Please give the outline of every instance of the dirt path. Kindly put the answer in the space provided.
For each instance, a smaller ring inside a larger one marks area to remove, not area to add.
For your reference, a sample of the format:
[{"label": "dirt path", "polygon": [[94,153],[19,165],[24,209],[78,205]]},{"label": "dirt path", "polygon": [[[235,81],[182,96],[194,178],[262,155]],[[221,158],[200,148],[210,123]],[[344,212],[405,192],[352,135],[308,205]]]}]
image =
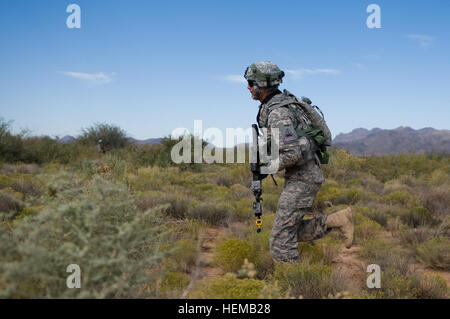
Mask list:
[{"label": "dirt path", "polygon": [[359,259],[360,246],[353,246],[349,249],[342,247],[339,253],[332,261],[332,265],[333,269],[340,271],[348,280],[349,289],[353,292],[359,293],[361,289],[361,285],[363,284],[363,278],[366,269],[366,265],[363,261]]},{"label": "dirt path", "polygon": [[195,268],[191,275],[191,280],[188,286],[182,295],[182,298],[186,298],[193,287],[206,278],[210,278],[220,276],[223,274],[221,268],[216,265],[213,259],[213,254],[217,243],[217,239],[226,235],[228,229],[221,227],[208,227],[200,231],[197,249],[197,260]]},{"label": "dirt path", "polygon": [[201,250],[199,258],[199,266],[200,270],[199,274],[200,278],[209,278],[219,276],[223,274],[222,270],[214,263],[213,259],[213,255],[216,245],[217,239],[224,236],[227,232],[225,228],[209,227],[204,230],[203,235],[203,241],[201,245]]}]

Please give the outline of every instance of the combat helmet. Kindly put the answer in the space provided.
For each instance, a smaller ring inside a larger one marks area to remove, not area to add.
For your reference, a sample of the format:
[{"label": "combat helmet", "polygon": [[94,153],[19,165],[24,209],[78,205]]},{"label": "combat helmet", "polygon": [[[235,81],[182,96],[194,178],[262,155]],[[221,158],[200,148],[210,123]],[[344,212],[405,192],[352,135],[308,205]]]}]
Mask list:
[{"label": "combat helmet", "polygon": [[246,70],[244,74],[245,79],[251,84],[253,81],[259,87],[268,87],[277,85],[282,83],[282,79],[285,75],[283,71],[281,71],[277,65],[271,62],[259,62],[251,64]]}]

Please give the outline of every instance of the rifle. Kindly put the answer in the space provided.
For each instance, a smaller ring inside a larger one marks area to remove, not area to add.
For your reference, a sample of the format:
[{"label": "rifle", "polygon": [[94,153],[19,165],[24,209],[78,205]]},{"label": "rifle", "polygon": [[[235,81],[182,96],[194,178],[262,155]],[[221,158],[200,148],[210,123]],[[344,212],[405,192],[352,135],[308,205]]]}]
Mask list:
[{"label": "rifle", "polygon": [[262,177],[260,173],[260,163],[259,148],[258,139],[259,133],[257,124],[252,124],[252,130],[253,144],[252,146],[253,150],[252,154],[256,154],[256,160],[253,156],[250,161],[250,166],[253,176],[252,180],[251,189],[255,197],[255,201],[253,202],[253,206],[254,212],[256,219],[257,233],[261,232],[262,220],[262,207],[260,202],[262,201],[262,187],[261,189],[262,181]]}]

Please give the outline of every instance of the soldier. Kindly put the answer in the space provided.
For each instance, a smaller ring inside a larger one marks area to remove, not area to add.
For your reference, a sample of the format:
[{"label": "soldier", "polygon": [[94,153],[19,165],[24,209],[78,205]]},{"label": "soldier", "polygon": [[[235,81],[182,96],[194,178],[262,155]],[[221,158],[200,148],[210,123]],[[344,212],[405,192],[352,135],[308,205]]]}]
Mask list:
[{"label": "soldier", "polygon": [[[257,117],[257,121],[260,128],[267,128],[269,139],[271,128],[279,128],[279,158],[276,159],[279,171],[285,169],[285,179],[284,188],[279,199],[275,219],[270,238],[270,247],[272,258],[276,261],[290,261],[299,262],[298,247],[298,241],[310,241],[321,238],[333,228],[339,228],[345,239],[345,247],[350,248],[353,241],[353,221],[352,212],[350,207],[330,215],[325,215],[306,220],[303,217],[310,211],[316,195],[324,181],[320,166],[320,162],[315,154],[316,149],[313,140],[306,136],[298,135],[296,131],[310,128],[311,121],[288,91],[281,92],[278,88],[285,73],[274,64],[270,62],[259,62],[253,64],[246,69],[244,76],[248,82],[248,88],[251,92],[252,98],[261,102]],[[297,114],[292,113],[295,109]]]},{"label": "soldier", "polygon": [[97,147],[97,151],[102,154],[105,154],[106,152],[106,150],[102,139],[99,139],[98,142]]}]

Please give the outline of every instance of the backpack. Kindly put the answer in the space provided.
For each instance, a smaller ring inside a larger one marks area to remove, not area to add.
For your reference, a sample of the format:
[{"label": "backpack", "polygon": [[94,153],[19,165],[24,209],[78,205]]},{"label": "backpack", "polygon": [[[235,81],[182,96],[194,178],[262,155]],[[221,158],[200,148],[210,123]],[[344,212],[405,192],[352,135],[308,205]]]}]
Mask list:
[{"label": "backpack", "polygon": [[[312,104],[311,100],[309,98],[303,97],[299,99],[287,90],[282,93],[294,99],[294,102],[290,101],[286,102],[286,104],[290,104],[294,103],[300,106],[310,121],[311,123],[311,127],[307,129],[297,129],[296,131],[298,136],[304,136],[310,138],[316,146],[316,154],[319,159],[321,164],[328,164],[329,160],[329,154],[326,149],[331,145],[332,140],[331,133],[325,121],[323,113],[318,106]],[[289,106],[297,117],[298,115],[298,110],[297,112]]]}]

